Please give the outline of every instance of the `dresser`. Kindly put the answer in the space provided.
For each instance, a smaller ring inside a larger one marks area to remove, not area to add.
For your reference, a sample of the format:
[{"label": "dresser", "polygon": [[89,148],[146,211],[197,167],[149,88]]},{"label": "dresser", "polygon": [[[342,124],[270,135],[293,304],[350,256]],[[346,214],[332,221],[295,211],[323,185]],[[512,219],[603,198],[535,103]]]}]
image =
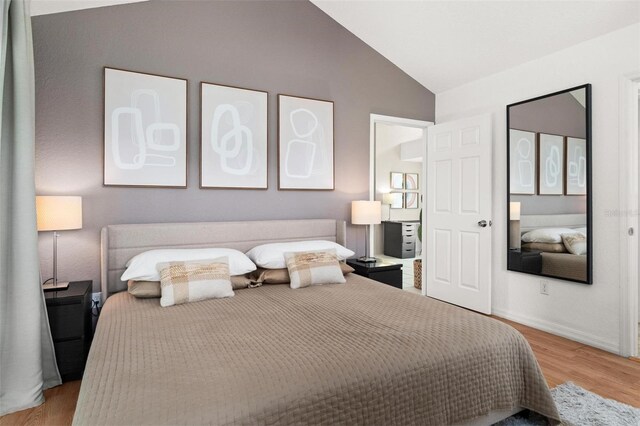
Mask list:
[{"label": "dresser", "polygon": [[383,221],[384,255],[400,258],[413,258],[416,254],[416,244],[419,221]]},{"label": "dresser", "polygon": [[83,373],[93,334],[91,306],[91,297],[92,281],[79,281],[70,283],[67,290],[45,292],[47,310],[56,356],[57,365],[63,381],[77,380],[82,378]]}]

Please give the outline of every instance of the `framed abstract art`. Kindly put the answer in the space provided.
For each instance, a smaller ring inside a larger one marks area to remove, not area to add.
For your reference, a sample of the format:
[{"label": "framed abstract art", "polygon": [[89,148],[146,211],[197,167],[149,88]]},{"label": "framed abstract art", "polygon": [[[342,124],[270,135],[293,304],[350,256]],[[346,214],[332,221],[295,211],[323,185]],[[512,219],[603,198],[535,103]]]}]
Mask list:
[{"label": "framed abstract art", "polygon": [[268,189],[268,123],[267,106],[268,92],[201,82],[201,95],[200,188],[248,189]]},{"label": "framed abstract art", "polygon": [[278,102],[278,190],[334,190],[334,107],[333,102],[329,101],[279,94]]},{"label": "framed abstract art", "polygon": [[186,188],[187,181],[187,80],[183,79],[104,67],[104,166],[103,182],[105,186],[162,187]]},{"label": "framed abstract art", "polygon": [[565,177],[565,195],[586,195],[587,191],[587,165],[586,140],[581,138],[566,137],[566,154]]},{"label": "framed abstract art", "polygon": [[564,137],[562,136],[540,133],[538,137],[538,154],[539,158],[538,177],[538,195],[563,195],[564,189]]}]

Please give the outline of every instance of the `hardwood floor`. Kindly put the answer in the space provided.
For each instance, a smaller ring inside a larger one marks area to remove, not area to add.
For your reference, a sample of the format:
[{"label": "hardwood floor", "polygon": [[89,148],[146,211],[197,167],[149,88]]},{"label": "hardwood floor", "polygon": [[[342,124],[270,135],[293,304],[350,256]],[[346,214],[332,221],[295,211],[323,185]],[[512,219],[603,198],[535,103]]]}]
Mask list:
[{"label": "hardwood floor", "polygon": [[509,324],[522,333],[528,340],[538,360],[550,389],[566,381],[571,381],[584,388],[607,398],[613,399],[640,408],[640,363],[579,343],[500,318],[495,318]]},{"label": "hardwood floor", "polygon": [[[560,337],[500,318],[495,318],[515,327],[526,337],[534,351],[548,383],[551,388],[567,381],[571,381],[597,394],[635,406],[640,408],[640,363]],[[46,402],[40,406],[8,415],[0,418],[0,426],[45,425],[71,425],[81,381],[73,381],[45,391]]]},{"label": "hardwood floor", "polygon": [[51,425],[70,425],[72,421],[75,409],[81,381],[66,382],[62,385],[45,391],[45,403],[37,407],[20,411],[4,416],[0,417],[0,426],[19,426],[26,425],[30,426]]}]

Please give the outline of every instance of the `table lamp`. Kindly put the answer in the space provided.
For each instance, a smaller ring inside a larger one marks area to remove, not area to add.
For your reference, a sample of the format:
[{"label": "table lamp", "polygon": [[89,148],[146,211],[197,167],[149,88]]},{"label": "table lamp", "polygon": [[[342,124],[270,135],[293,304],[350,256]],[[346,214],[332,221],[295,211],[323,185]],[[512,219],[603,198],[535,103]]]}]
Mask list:
[{"label": "table lamp", "polygon": [[358,258],[358,261],[365,263],[374,263],[378,260],[374,257],[370,257],[369,248],[369,226],[372,225],[381,223],[381,201],[352,201],[351,212],[352,224],[357,225],[366,225],[365,242],[365,256]]},{"label": "table lamp", "polygon": [[43,291],[62,290],[68,288],[69,282],[58,282],[57,273],[57,240],[60,234],[56,231],[82,229],[82,198],[79,196],[36,196],[37,226],[37,231],[53,231],[53,283],[43,285]]},{"label": "table lamp", "polygon": [[511,249],[520,249],[521,247],[520,222],[521,212],[521,202],[510,202],[510,238],[509,245]]}]

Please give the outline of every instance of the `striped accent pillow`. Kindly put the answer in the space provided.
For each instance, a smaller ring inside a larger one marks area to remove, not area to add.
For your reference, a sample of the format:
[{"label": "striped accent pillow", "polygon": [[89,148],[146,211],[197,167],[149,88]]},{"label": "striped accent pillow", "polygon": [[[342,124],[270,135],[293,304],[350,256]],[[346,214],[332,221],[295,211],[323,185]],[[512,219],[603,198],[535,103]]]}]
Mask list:
[{"label": "striped accent pillow", "polygon": [[225,256],[214,260],[186,261],[179,261],[162,263],[157,265],[160,275],[161,296],[160,305],[164,307],[214,298],[221,298],[230,297],[234,295],[230,278],[228,260]]},{"label": "striped accent pillow", "polygon": [[286,253],[284,255],[290,279],[290,287],[293,289],[303,288],[312,285],[316,285],[346,282],[339,264],[337,255],[335,249],[329,250]]}]

